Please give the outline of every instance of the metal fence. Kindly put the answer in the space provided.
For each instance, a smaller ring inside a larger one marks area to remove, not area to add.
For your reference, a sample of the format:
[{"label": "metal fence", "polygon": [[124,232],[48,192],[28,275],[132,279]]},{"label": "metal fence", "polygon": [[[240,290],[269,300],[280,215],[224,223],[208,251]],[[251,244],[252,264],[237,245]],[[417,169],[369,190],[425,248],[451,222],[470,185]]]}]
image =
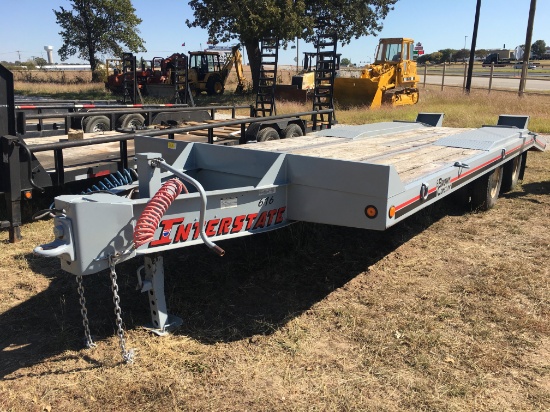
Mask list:
[{"label": "metal fence", "polygon": [[[493,90],[518,91],[521,74],[521,67],[513,64],[502,67],[497,67],[494,65],[484,67],[480,64],[475,64],[473,70],[473,76],[472,89],[484,89],[490,92]],[[419,86],[425,88],[429,85],[439,85],[442,90],[446,87],[458,87],[465,88],[468,69],[468,63],[453,63],[447,64],[422,65],[418,67]],[[550,64],[545,66],[538,65],[536,70],[528,69],[526,87],[528,92],[534,93],[539,92],[550,92]],[[359,77],[363,68],[351,67],[342,67],[338,74],[343,77]]]}]

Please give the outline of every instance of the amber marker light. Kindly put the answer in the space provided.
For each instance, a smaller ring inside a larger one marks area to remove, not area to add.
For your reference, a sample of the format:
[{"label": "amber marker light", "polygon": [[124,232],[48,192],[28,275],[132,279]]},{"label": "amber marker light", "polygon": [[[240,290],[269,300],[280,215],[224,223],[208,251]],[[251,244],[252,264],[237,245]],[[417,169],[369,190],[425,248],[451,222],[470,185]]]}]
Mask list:
[{"label": "amber marker light", "polygon": [[32,199],[32,192],[30,191],[25,191],[24,194],[25,199],[29,200]]},{"label": "amber marker light", "polygon": [[378,213],[377,208],[374,206],[370,205],[365,208],[365,213],[367,217],[371,219],[376,218],[376,217]]},{"label": "amber marker light", "polygon": [[389,209],[388,214],[389,218],[393,218],[395,216],[396,210],[395,206],[391,206]]}]

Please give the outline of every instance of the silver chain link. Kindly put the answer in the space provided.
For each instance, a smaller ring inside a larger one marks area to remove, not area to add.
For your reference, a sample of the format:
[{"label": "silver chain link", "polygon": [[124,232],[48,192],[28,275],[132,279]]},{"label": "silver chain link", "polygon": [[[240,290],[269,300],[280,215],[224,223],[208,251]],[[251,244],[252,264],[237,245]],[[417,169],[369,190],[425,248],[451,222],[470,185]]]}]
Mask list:
[{"label": "silver chain link", "polygon": [[88,315],[87,316],[86,300],[84,294],[84,288],[82,282],[82,275],[76,276],[78,286],[79,302],[81,307],[80,311],[83,319],[83,323],[85,335],[85,344],[87,348],[93,348],[97,346],[93,341],[90,333]]},{"label": "silver chain link", "polygon": [[114,256],[110,256],[109,259],[110,273],[111,283],[113,295],[113,302],[115,306],[114,311],[116,318],[117,329],[117,333],[119,338],[121,351],[123,360],[126,363],[132,363],[134,358],[134,353],[133,349],[126,350],[126,345],[122,323],[120,303],[120,299],[118,294],[117,275],[115,269],[115,264],[116,264]]}]

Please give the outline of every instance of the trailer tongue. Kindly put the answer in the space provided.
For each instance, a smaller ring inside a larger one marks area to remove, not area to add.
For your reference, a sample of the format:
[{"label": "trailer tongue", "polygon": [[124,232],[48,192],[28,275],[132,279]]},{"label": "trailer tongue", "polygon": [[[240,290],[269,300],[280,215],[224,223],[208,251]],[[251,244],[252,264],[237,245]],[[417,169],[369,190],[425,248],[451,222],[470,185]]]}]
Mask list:
[{"label": "trailer tongue", "polygon": [[468,190],[474,207],[490,208],[496,199],[501,185],[509,189],[521,178],[527,150],[545,150],[546,141],[527,129],[528,118],[523,116],[500,116],[498,126],[486,126],[475,130],[440,127],[442,115],[420,114],[417,122],[390,122],[366,125],[336,127],[299,137],[237,146],[220,146],[139,136],[135,138],[139,182],[107,192],[60,196],[55,199],[54,242],[34,248],[39,255],[58,257],[64,270],[77,276],[82,299],[82,277],[110,268],[116,292],[116,264],[142,254],[146,264],[137,272],[141,290],[148,293],[152,320],[151,329],[161,335],[182,321],[168,314],[164,295],[162,258],[159,252],[204,243],[222,255],[224,250],[212,242],[278,229],[297,220],[376,230],[384,230],[429,205],[458,190]]}]

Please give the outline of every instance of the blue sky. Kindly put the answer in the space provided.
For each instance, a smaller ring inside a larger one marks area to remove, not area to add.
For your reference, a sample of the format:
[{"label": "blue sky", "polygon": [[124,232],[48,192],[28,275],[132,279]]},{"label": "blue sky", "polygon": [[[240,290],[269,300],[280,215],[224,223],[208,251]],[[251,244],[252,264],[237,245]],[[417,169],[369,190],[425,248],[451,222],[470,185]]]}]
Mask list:
[{"label": "blue sky", "polygon": [[[465,42],[470,47],[476,4],[476,0],[399,0],[383,23],[384,27],[378,37],[410,37],[422,44],[426,52],[430,53],[445,48],[463,49]],[[26,61],[33,56],[46,57],[44,46],[50,45],[54,47],[53,62],[61,62],[56,52],[62,44],[53,10],[62,6],[70,9],[69,0],[2,0],[2,23],[0,27],[0,60],[12,61],[19,60]],[[158,56],[164,57],[174,52],[184,52],[206,48],[207,35],[204,30],[187,28],[185,19],[192,19],[192,11],[186,0],[132,0],[136,13],[143,21],[139,28],[148,51],[137,55],[148,59]],[[530,0],[482,0],[477,48],[513,48],[525,42]],[[339,52],[356,64],[366,64],[373,56],[379,38],[370,36],[352,40],[351,44],[339,47]],[[550,47],[550,0],[538,0],[532,41],[543,39]],[[296,48],[280,52],[280,64],[295,64]],[[313,46],[300,41],[298,52],[313,51]],[[82,62],[76,56],[67,62]]]}]

